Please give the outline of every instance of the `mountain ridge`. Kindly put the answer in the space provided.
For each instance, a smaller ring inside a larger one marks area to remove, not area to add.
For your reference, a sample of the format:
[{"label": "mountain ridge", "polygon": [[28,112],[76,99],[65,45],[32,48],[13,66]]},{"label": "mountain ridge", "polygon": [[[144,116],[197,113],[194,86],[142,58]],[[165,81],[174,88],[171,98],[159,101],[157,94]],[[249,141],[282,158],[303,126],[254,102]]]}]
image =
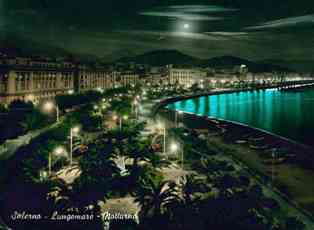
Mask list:
[{"label": "mountain ridge", "polygon": [[228,55],[220,56],[207,59],[202,59],[185,54],[177,50],[169,49],[167,50],[158,50],[152,51],[132,57],[124,57],[117,60],[116,62],[124,63],[128,63],[132,62],[138,64],[146,64],[154,66],[163,66],[171,64],[182,67],[189,67],[194,66],[201,67],[224,68],[232,68],[235,66],[244,64],[250,69],[248,70],[254,72],[283,71],[290,72],[295,71],[289,68],[276,65],[268,63],[251,61],[246,59],[234,56]]}]

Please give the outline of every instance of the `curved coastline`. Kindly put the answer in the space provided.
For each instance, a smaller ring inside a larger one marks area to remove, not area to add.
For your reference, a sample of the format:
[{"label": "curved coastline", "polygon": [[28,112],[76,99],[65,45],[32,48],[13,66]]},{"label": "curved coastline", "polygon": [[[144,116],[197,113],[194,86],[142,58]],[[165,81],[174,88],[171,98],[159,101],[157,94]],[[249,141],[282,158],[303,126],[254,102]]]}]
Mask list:
[{"label": "curved coastline", "polygon": [[[239,128],[241,128],[255,132],[258,134],[265,135],[278,141],[287,146],[295,151],[304,151],[307,153],[314,153],[314,148],[310,146],[289,138],[276,134],[260,128],[251,126],[247,124],[235,121],[224,119],[217,117],[201,116],[197,114],[181,111],[185,114],[188,114],[193,117],[201,119],[205,121],[208,119],[213,119],[224,123],[231,126],[236,126]],[[185,96],[179,96],[165,99],[161,101],[154,107],[153,114],[157,114],[161,109],[165,109],[171,112],[174,112],[174,110],[166,108],[167,105],[180,101],[187,100],[204,96],[209,96],[225,94],[237,93],[250,91],[265,90],[275,89],[278,87],[267,87],[269,88],[257,89],[244,89],[246,90],[241,89],[237,90],[224,90],[220,91],[208,92],[200,94],[189,95]]]},{"label": "curved coastline", "polygon": [[[222,122],[219,124],[225,124],[229,126],[236,126],[244,130],[248,130],[252,133],[257,134],[256,136],[262,135],[263,136],[267,136],[275,142],[280,145],[289,149],[289,152],[296,153],[297,157],[302,159],[300,161],[307,161],[307,159],[312,159],[308,157],[314,153],[314,148],[293,140],[270,132],[265,130],[250,126],[249,125],[234,121],[226,120],[214,117],[204,116],[196,114],[189,112],[182,111],[184,115],[184,119],[190,120],[190,118],[201,121],[200,124],[203,128],[209,128],[211,124],[209,122],[214,121]],[[264,178],[269,177],[266,173],[258,169],[252,168],[243,160],[235,156],[231,155],[231,158],[237,162],[246,166],[249,173],[259,181],[267,186],[271,187],[273,191],[296,208],[313,221],[314,221],[314,214],[313,210],[309,209],[299,202],[293,195],[288,192],[270,184],[264,182]],[[162,114],[164,109],[165,113],[173,117],[175,110],[167,108],[165,107],[170,104],[178,101],[185,100],[202,96],[208,96],[215,95],[238,92],[251,91],[253,90],[224,90],[226,91],[214,92],[209,92],[202,94],[185,96],[181,96],[170,98],[165,99],[161,101],[155,105],[155,115],[159,113]],[[314,169],[313,161],[310,160],[311,170]],[[262,89],[265,90],[272,88]]]}]

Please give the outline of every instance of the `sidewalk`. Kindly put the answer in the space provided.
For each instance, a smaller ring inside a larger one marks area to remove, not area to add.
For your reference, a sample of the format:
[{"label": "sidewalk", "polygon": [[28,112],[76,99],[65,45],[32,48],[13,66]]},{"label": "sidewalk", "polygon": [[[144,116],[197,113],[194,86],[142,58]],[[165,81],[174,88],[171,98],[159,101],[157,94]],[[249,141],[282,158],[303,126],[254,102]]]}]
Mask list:
[{"label": "sidewalk", "polygon": [[6,140],[6,142],[0,146],[0,160],[5,160],[9,158],[21,147],[30,143],[31,140],[36,137],[52,128],[56,127],[59,124],[55,123],[53,124],[41,129],[28,132],[28,133],[15,139],[10,140]]}]

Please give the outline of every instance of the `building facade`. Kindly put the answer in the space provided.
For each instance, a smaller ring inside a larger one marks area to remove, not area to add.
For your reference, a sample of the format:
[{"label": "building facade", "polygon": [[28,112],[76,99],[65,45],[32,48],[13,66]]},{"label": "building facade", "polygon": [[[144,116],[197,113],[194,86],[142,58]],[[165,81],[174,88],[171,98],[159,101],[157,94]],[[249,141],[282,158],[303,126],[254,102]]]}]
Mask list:
[{"label": "building facade", "polygon": [[65,94],[69,92],[82,92],[97,89],[109,89],[118,86],[126,86],[130,84],[135,84],[139,79],[137,74],[130,72],[118,72],[110,71],[104,68],[98,67],[89,67],[81,65],[76,65],[68,61],[60,61],[41,58],[42,59],[13,57],[2,57],[0,61],[0,103],[7,104],[15,100],[31,101],[36,102],[40,101],[40,100],[52,98],[59,94]]},{"label": "building facade", "polygon": [[106,68],[102,66],[90,66],[75,64],[68,60],[61,59],[16,57],[10,57],[2,55],[0,58],[0,103],[7,104],[17,99],[36,102],[54,97],[59,94],[65,94],[71,92],[76,92],[78,93],[90,90],[104,90],[131,85],[135,85],[140,82],[149,85],[179,85],[183,87],[190,87],[194,84],[199,84],[201,88],[214,87],[222,87],[227,84],[231,84],[239,82],[258,83],[271,83],[285,81],[293,81],[310,79],[313,80],[312,74],[302,75],[295,73],[253,73],[249,72],[246,66],[238,66],[233,69],[221,69],[217,70],[206,68],[175,68],[171,65],[161,67],[148,69],[139,75],[138,71],[113,68]]},{"label": "building facade", "polygon": [[37,101],[43,98],[48,98],[53,97],[58,94],[64,94],[69,90],[74,89],[74,76],[73,65],[67,62],[60,63],[55,61],[50,61],[45,59],[11,58],[2,58],[0,62],[0,103],[7,104],[14,100],[20,99],[26,101]]},{"label": "building facade", "polygon": [[170,67],[168,70],[169,83],[173,85],[175,84],[180,85],[184,87],[191,87],[194,83],[205,88],[208,86],[215,87],[220,87],[224,85],[238,83],[240,82],[245,83],[256,83],[260,84],[267,83],[276,83],[293,81],[308,80],[313,80],[313,76],[306,74],[278,72],[265,72],[255,73],[249,72],[247,67],[243,65],[239,66],[236,66],[232,69],[220,69],[218,70],[202,68],[174,68]]},{"label": "building facade", "polygon": [[169,73],[168,71],[169,77],[169,83],[172,84],[180,84],[178,85],[189,87],[193,85],[193,84],[197,84],[204,80],[206,77],[207,76],[207,72],[206,71],[202,69],[192,68],[169,68]]}]

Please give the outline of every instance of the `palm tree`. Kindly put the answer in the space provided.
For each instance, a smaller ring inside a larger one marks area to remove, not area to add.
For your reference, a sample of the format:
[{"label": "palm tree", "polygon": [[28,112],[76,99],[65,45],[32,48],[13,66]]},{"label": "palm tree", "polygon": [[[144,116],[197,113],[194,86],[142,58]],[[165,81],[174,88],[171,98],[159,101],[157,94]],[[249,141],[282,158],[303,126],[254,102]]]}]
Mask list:
[{"label": "palm tree", "polygon": [[232,189],[241,186],[241,184],[238,178],[234,176],[228,174],[224,174],[226,175],[219,176],[214,179],[214,185],[220,192],[221,196],[229,197],[232,193]]},{"label": "palm tree", "polygon": [[79,163],[81,171],[81,176],[74,181],[73,188],[76,194],[79,194],[77,198],[80,202],[86,205],[93,204],[96,208],[98,201],[103,201],[112,189],[112,185],[114,181],[120,176],[120,171],[116,164],[112,158],[112,153],[108,152],[97,151],[96,147],[91,145],[89,148],[89,152],[81,158]]},{"label": "palm tree", "polygon": [[128,183],[132,188],[136,188],[138,184],[141,179],[149,178],[157,178],[159,177],[158,173],[157,168],[161,168],[169,164],[169,161],[165,160],[155,153],[150,144],[150,140],[141,140],[143,141],[138,141],[133,144],[128,144],[127,156],[134,161],[130,169],[130,174],[128,178]]},{"label": "palm tree", "polygon": [[132,144],[129,144],[128,147],[128,154],[130,158],[133,158],[133,167],[131,168],[136,168],[138,165],[140,161],[145,161],[147,162],[150,157],[150,156],[154,154],[154,152],[151,147],[150,142],[149,140],[145,140],[141,141],[138,141]]},{"label": "palm tree", "polygon": [[[83,194],[78,194],[76,190],[71,188],[72,186],[67,185],[63,180],[58,179],[51,181],[49,181],[50,185],[50,190],[47,194],[47,198],[51,212],[55,213],[56,212],[61,215],[72,215],[70,214],[79,215],[83,215],[85,214],[97,216],[101,215],[101,209],[97,202],[94,202],[88,205],[81,200],[84,200]],[[70,223],[69,229],[102,229],[102,222],[100,218],[96,218],[90,222],[76,222]],[[56,226],[60,225],[60,223],[56,223]],[[50,216],[53,214],[49,214]]]},{"label": "palm tree", "polygon": [[170,181],[158,181],[160,180],[155,181],[151,179],[146,180],[141,180],[140,185],[135,194],[135,202],[137,202],[141,205],[140,216],[144,219],[149,218],[147,219],[157,218],[157,219],[165,215],[169,214],[169,207],[174,203],[179,201],[180,199],[178,195],[177,187],[175,183]]},{"label": "palm tree", "polygon": [[192,198],[195,198],[194,193],[197,192],[204,192],[201,190],[208,190],[210,189],[206,186],[205,186],[203,181],[194,174],[190,174],[183,177],[182,178],[179,185],[181,189],[182,195],[183,200],[186,205],[193,205],[193,204],[195,200]]},{"label": "palm tree", "polygon": [[116,112],[116,114],[120,117],[122,117],[123,116],[131,113],[131,102],[128,100],[123,100],[121,101],[115,100],[111,102],[111,109]]},{"label": "palm tree", "polygon": [[51,181],[50,182],[50,190],[47,194],[47,200],[51,202],[52,202],[53,206],[54,206],[53,210],[56,211],[65,211],[75,206],[72,199],[70,198],[73,196],[73,192],[69,186],[61,179],[56,179]]},{"label": "palm tree", "polygon": [[[173,229],[203,229],[198,227],[200,226],[199,210],[200,204],[203,200],[203,192],[208,192],[209,188],[204,184],[203,180],[197,177],[196,174],[190,174],[181,178],[179,185],[180,191],[180,200],[172,204],[171,208],[172,212],[171,211],[172,218],[171,220]],[[198,192],[200,195],[196,196]]]},{"label": "palm tree", "polygon": [[155,153],[149,156],[149,162],[153,168],[160,168],[158,169],[169,166],[171,163],[171,161],[162,157],[159,155]]}]

